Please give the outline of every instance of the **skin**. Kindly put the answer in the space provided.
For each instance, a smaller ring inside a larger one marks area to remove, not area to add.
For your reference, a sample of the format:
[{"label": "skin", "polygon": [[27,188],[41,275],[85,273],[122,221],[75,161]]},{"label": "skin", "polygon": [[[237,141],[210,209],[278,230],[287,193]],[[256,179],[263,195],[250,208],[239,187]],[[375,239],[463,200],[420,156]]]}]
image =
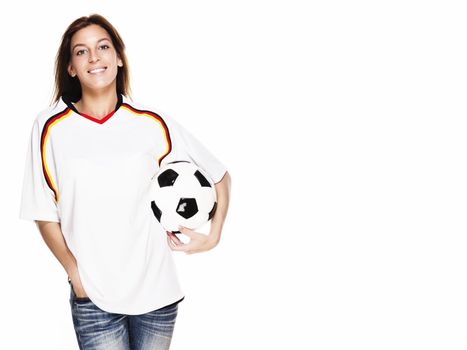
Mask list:
[{"label": "skin", "polygon": [[[78,77],[82,90],[82,98],[75,105],[78,111],[94,117],[100,119],[104,117],[113,111],[117,102],[116,89],[116,79],[118,70],[118,66],[122,67],[123,63],[113,46],[111,38],[105,30],[97,25],[91,25],[80,30],[73,35],[71,42],[71,61],[68,66],[68,73],[73,77]],[[105,71],[94,74],[90,73],[91,70],[99,67],[106,67]]]},{"label": "skin", "polygon": [[[104,29],[97,25],[91,25],[80,30],[73,35],[71,42],[72,57],[68,67],[68,74],[79,79],[82,90],[82,98],[74,105],[79,112],[101,119],[114,110],[117,102],[116,91],[116,80],[118,67],[123,65],[122,61],[114,48],[110,37]],[[215,185],[218,204],[216,212],[212,220],[209,234],[205,235],[186,228],[180,228],[181,233],[189,238],[188,242],[184,243],[173,233],[167,231],[167,241],[170,248],[174,251],[180,251],[189,254],[207,251],[215,247],[219,243],[223,226],[227,213],[229,204],[231,179],[227,171],[222,180]],[[67,246],[61,228],[60,223],[43,221],[36,221],[39,230],[46,244],[63,267],[70,278],[76,296],[80,298],[88,297],[81,282],[75,258]],[[97,74],[91,74],[90,71],[97,67],[106,67],[105,71]]]}]

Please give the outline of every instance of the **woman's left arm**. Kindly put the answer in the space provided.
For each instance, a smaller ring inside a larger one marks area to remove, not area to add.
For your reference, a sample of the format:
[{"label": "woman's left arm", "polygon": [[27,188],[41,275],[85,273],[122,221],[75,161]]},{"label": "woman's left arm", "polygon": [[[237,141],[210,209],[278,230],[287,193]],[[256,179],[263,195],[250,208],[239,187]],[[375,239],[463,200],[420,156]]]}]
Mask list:
[{"label": "woman's left arm", "polygon": [[207,235],[199,233],[184,227],[180,227],[180,232],[188,236],[191,240],[187,243],[183,243],[173,232],[167,232],[168,237],[167,237],[170,248],[175,251],[182,251],[188,254],[196,253],[206,251],[212,249],[219,243],[223,226],[227,213],[229,205],[230,197],[231,179],[230,174],[226,172],[221,181],[215,184],[217,199],[217,209],[211,221],[210,233]]}]

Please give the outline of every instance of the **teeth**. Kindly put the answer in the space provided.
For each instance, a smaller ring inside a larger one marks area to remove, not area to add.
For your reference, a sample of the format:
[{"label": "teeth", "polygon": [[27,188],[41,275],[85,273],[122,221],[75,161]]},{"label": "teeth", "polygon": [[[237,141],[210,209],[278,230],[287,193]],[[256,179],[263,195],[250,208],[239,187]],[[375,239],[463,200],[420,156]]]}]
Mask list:
[{"label": "teeth", "polygon": [[99,68],[89,71],[89,73],[94,74],[92,73],[97,73],[101,72],[105,70],[105,68]]}]

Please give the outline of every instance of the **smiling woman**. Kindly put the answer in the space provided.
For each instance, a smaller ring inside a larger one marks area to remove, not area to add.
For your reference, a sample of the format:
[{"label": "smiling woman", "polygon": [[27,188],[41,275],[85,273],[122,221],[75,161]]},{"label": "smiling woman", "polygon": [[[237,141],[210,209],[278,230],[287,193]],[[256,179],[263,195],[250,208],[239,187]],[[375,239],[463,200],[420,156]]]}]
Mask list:
[{"label": "smiling woman", "polygon": [[[98,93],[103,95],[107,91],[115,92],[116,88],[116,79],[118,68],[123,66],[122,60],[118,55],[112,44],[112,40],[103,28],[97,25],[91,25],[77,32],[72,38],[72,50],[71,61],[68,67],[68,72],[72,78],[77,77],[80,83],[83,95],[85,96]],[[87,104],[81,101],[76,104],[77,108],[87,114],[101,114],[106,115],[111,111],[94,111],[86,110]],[[116,101],[108,107],[112,109]],[[96,115],[97,119],[102,116]]]},{"label": "smiling woman", "polygon": [[[80,349],[169,349],[179,304],[184,297],[177,278],[171,250],[193,253],[209,250],[215,247],[219,241],[229,202],[230,177],[223,164],[186,130],[172,119],[161,116],[151,109],[135,103],[129,99],[129,76],[123,41],[113,26],[100,15],[78,18],[65,30],[56,60],[56,85],[54,105],[39,113],[33,125],[24,178],[20,218],[36,221],[46,243],[66,271],[70,285],[70,302],[73,321]],[[208,235],[181,228],[181,232],[191,239],[185,244],[171,232],[166,232],[154,216],[151,208],[153,175],[163,166],[172,161],[192,161],[208,174],[215,184],[218,204]]]},{"label": "smiling woman", "polygon": [[[72,23],[64,34],[56,59],[55,91],[54,96],[55,103],[65,94],[72,102],[76,102],[75,106],[81,112],[99,119],[108,115],[114,108],[117,102],[116,93],[130,96],[129,68],[125,52],[125,45],[117,31],[106,19],[98,15],[94,15],[85,20],[81,18]],[[110,96],[109,100],[103,97]]]}]

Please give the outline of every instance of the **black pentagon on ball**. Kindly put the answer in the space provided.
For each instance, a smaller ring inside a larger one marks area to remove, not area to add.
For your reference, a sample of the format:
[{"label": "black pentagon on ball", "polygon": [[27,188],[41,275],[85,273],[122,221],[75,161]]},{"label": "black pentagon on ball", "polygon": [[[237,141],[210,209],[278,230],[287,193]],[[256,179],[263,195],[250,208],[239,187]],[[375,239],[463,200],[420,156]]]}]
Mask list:
[{"label": "black pentagon on ball", "polygon": [[197,170],[194,175],[197,179],[202,187],[211,187],[211,185],[204,175],[199,171]]},{"label": "black pentagon on ball", "polygon": [[179,175],[177,172],[172,169],[167,169],[159,175],[157,179],[160,187],[165,187],[172,186]]},{"label": "black pentagon on ball", "polygon": [[214,202],[214,203],[213,207],[209,213],[208,218],[208,220],[211,220],[215,213],[217,208],[217,202]]},{"label": "black pentagon on ball", "polygon": [[161,217],[162,213],[160,209],[157,206],[155,202],[156,201],[152,201],[151,203],[151,207],[155,217],[156,217],[159,222],[161,221]]},{"label": "black pentagon on ball", "polygon": [[181,198],[177,206],[176,212],[181,216],[185,218],[186,219],[188,219],[194,216],[198,211],[198,207],[195,198]]}]

